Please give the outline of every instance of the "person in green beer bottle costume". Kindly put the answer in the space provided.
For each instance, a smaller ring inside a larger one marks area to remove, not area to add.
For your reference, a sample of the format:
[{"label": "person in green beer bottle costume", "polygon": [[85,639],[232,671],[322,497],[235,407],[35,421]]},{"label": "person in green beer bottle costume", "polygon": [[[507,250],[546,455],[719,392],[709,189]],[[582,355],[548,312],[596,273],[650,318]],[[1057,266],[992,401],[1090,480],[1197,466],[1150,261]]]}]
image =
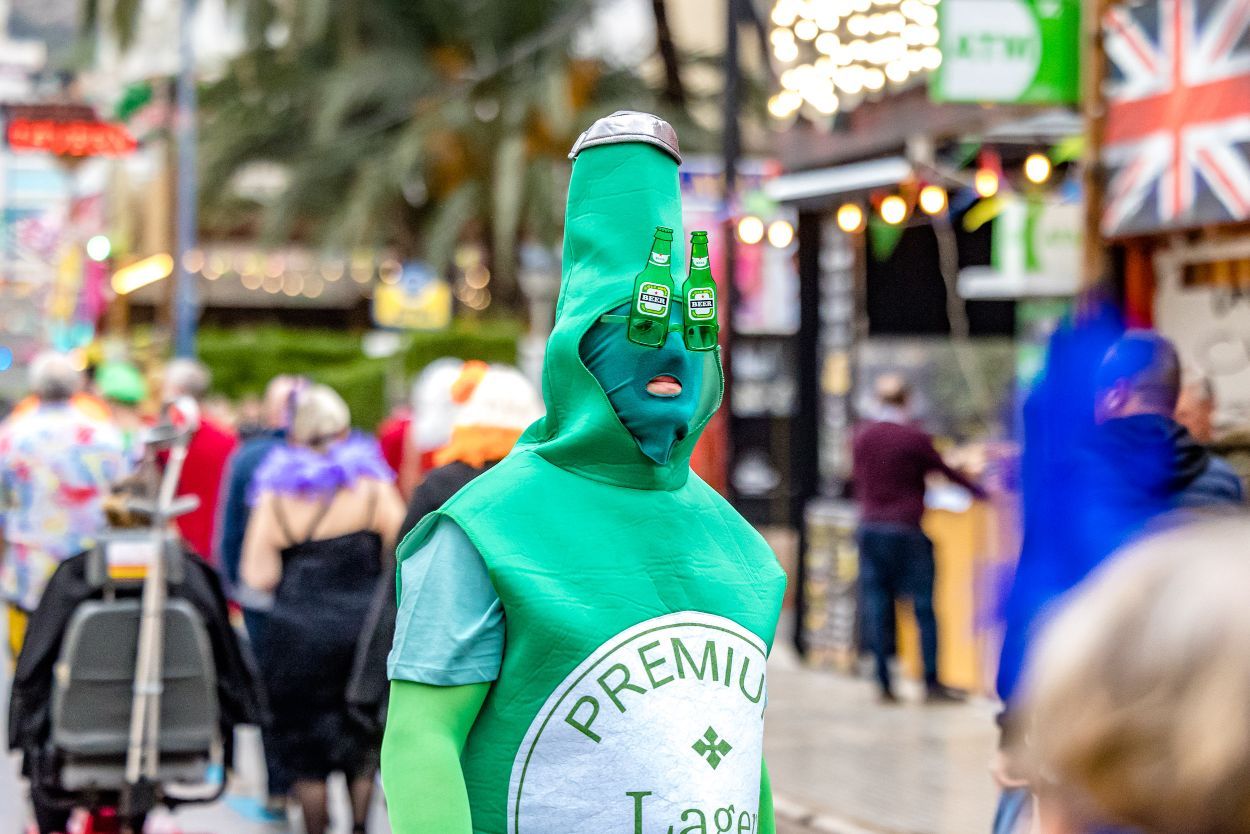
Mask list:
[{"label": "person in green beer bottle costume", "polygon": [[[688,467],[691,450],[721,400],[723,381],[714,327],[714,283],[695,273],[681,287],[703,303],[690,308],[671,278],[685,268],[676,135],[668,124],[646,113],[621,112],[597,121],[574,145],[564,245],[562,289],[542,375],[547,414],[525,433],[511,454],[424,520],[399,547],[399,613],[390,664],[392,690],[381,771],[396,834],[572,834],[680,834],[773,832],[771,797],[762,758],[766,661],[784,592],[785,576],[761,537]],[[694,239],[695,258],[706,258],[705,238]]]}]

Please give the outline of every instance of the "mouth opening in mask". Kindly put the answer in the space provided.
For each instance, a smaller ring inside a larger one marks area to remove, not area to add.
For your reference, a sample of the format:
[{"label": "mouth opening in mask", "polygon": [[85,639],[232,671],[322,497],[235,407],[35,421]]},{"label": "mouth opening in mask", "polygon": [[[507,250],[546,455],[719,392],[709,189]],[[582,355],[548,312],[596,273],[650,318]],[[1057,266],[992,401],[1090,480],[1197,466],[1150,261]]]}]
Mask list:
[{"label": "mouth opening in mask", "polygon": [[661,374],[652,378],[646,385],[647,392],[653,396],[663,398],[671,398],[681,396],[683,389],[681,381],[672,375],[666,374]]}]

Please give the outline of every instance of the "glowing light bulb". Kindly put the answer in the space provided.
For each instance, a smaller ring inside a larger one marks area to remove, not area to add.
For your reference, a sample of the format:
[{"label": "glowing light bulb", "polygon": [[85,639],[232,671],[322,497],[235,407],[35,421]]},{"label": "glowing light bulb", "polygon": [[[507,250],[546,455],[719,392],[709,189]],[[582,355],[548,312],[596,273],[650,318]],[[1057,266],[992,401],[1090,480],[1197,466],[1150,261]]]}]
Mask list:
[{"label": "glowing light bulb", "polygon": [[794,238],[794,228],[787,220],[776,220],[768,226],[767,236],[770,244],[774,247],[779,249],[783,249],[789,246]]},{"label": "glowing light bulb", "polygon": [[895,83],[901,83],[907,80],[910,74],[906,63],[898,61],[893,61],[887,65],[885,72],[886,77],[891,81]]},{"label": "glowing light bulb", "polygon": [[883,200],[880,207],[880,215],[885,222],[891,225],[897,225],[901,223],[906,219],[907,213],[907,203],[903,198],[897,195],[890,195]]},{"label": "glowing light bulb", "polygon": [[919,193],[919,205],[924,212],[930,215],[938,215],[947,208],[947,193],[941,186],[933,185],[927,185]]},{"label": "glowing light bulb", "polygon": [[863,75],[863,84],[865,88],[871,91],[878,91],[883,88],[886,80],[885,75],[881,70],[875,67],[865,68]]},{"label": "glowing light bulb", "polygon": [[820,5],[815,11],[815,21],[822,30],[831,31],[836,29],[840,20],[840,16],[834,6],[827,2]]},{"label": "glowing light bulb", "polygon": [[793,24],[797,16],[797,11],[792,3],[784,2],[778,2],[771,14],[771,19],[774,24],[781,27],[788,27]]},{"label": "glowing light bulb", "polygon": [[816,97],[815,100],[809,99],[818,112],[824,115],[833,115],[839,108],[840,102],[837,96],[831,92]]},{"label": "glowing light bulb", "polygon": [[978,195],[983,198],[988,198],[992,197],[998,193],[1000,186],[1000,179],[998,174],[993,170],[986,168],[981,168],[976,173],[974,179],[974,188]]},{"label": "glowing light bulb", "polygon": [[850,33],[857,37],[863,37],[869,33],[869,22],[868,18],[862,15],[856,15],[847,20],[847,28]]},{"label": "glowing light bulb", "polygon": [[1049,180],[1052,172],[1052,164],[1048,157],[1040,153],[1034,153],[1027,158],[1024,164],[1024,172],[1027,179],[1034,184],[1041,184]]},{"label": "glowing light bulb", "polygon": [[838,71],[835,80],[839,88],[849,95],[857,95],[864,89],[863,78],[863,69],[856,65],[852,65]]},{"label": "glowing light bulb", "polygon": [[829,32],[825,32],[818,36],[815,42],[816,49],[825,55],[832,56],[836,54],[840,46],[840,41],[837,36]]},{"label": "glowing light bulb", "polygon": [[847,203],[840,206],[836,214],[836,221],[838,226],[844,233],[851,234],[863,230],[865,217],[862,209],[856,203]]},{"label": "glowing light bulb", "polygon": [[778,44],[774,44],[774,55],[778,61],[785,63],[790,63],[797,59],[799,52],[797,45],[792,41],[786,41]]},{"label": "glowing light bulb", "polygon": [[765,228],[763,222],[759,217],[749,215],[740,219],[737,229],[739,239],[744,243],[750,245],[758,244],[763,239],[765,232]]},{"label": "glowing light bulb", "polygon": [[795,24],[794,31],[797,38],[806,41],[810,41],[816,38],[820,31],[818,26],[814,21],[804,19]]},{"label": "glowing light bulb", "polygon": [[89,258],[94,261],[103,261],[107,259],[111,252],[111,241],[106,235],[99,234],[93,236],[86,241],[85,248],[86,252]]}]

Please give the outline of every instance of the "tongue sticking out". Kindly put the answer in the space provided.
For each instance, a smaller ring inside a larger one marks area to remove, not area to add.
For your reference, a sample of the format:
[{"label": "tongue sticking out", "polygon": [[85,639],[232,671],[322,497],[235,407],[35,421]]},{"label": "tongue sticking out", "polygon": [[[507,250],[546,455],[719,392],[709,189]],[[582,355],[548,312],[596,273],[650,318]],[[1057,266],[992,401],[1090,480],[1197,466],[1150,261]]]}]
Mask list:
[{"label": "tongue sticking out", "polygon": [[658,375],[647,384],[646,389],[651,395],[661,397],[678,397],[682,392],[682,385],[677,379],[669,375]]}]

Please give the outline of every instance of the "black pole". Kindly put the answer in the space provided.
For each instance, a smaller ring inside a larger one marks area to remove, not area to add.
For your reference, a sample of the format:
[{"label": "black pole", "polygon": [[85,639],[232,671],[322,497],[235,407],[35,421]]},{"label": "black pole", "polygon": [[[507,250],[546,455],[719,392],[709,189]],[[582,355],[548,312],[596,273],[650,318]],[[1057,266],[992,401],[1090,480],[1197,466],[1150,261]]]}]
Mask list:
[{"label": "black pole", "polygon": [[733,345],[736,334],[735,326],[737,302],[736,271],[736,206],[737,166],[741,150],[740,145],[739,113],[741,92],[738,25],[741,18],[741,0],[726,0],[726,42],[724,56],[724,104],[722,145],[723,163],[723,191],[725,256],[723,282],[728,313],[723,330],[724,371],[726,418],[725,466],[727,491],[731,502],[737,498],[734,477],[736,459],[735,438],[739,436],[733,405]]},{"label": "black pole", "polygon": [[799,212],[797,231],[800,323],[796,341],[797,409],[792,420],[791,475],[792,481],[790,522],[798,537],[795,583],[798,591],[795,595],[794,643],[801,655],[806,655],[807,648],[803,624],[806,613],[806,556],[808,548],[808,528],[806,522],[806,510],[809,502],[821,493],[819,456],[821,397],[820,379],[821,275],[822,227],[828,215],[818,211]]}]

